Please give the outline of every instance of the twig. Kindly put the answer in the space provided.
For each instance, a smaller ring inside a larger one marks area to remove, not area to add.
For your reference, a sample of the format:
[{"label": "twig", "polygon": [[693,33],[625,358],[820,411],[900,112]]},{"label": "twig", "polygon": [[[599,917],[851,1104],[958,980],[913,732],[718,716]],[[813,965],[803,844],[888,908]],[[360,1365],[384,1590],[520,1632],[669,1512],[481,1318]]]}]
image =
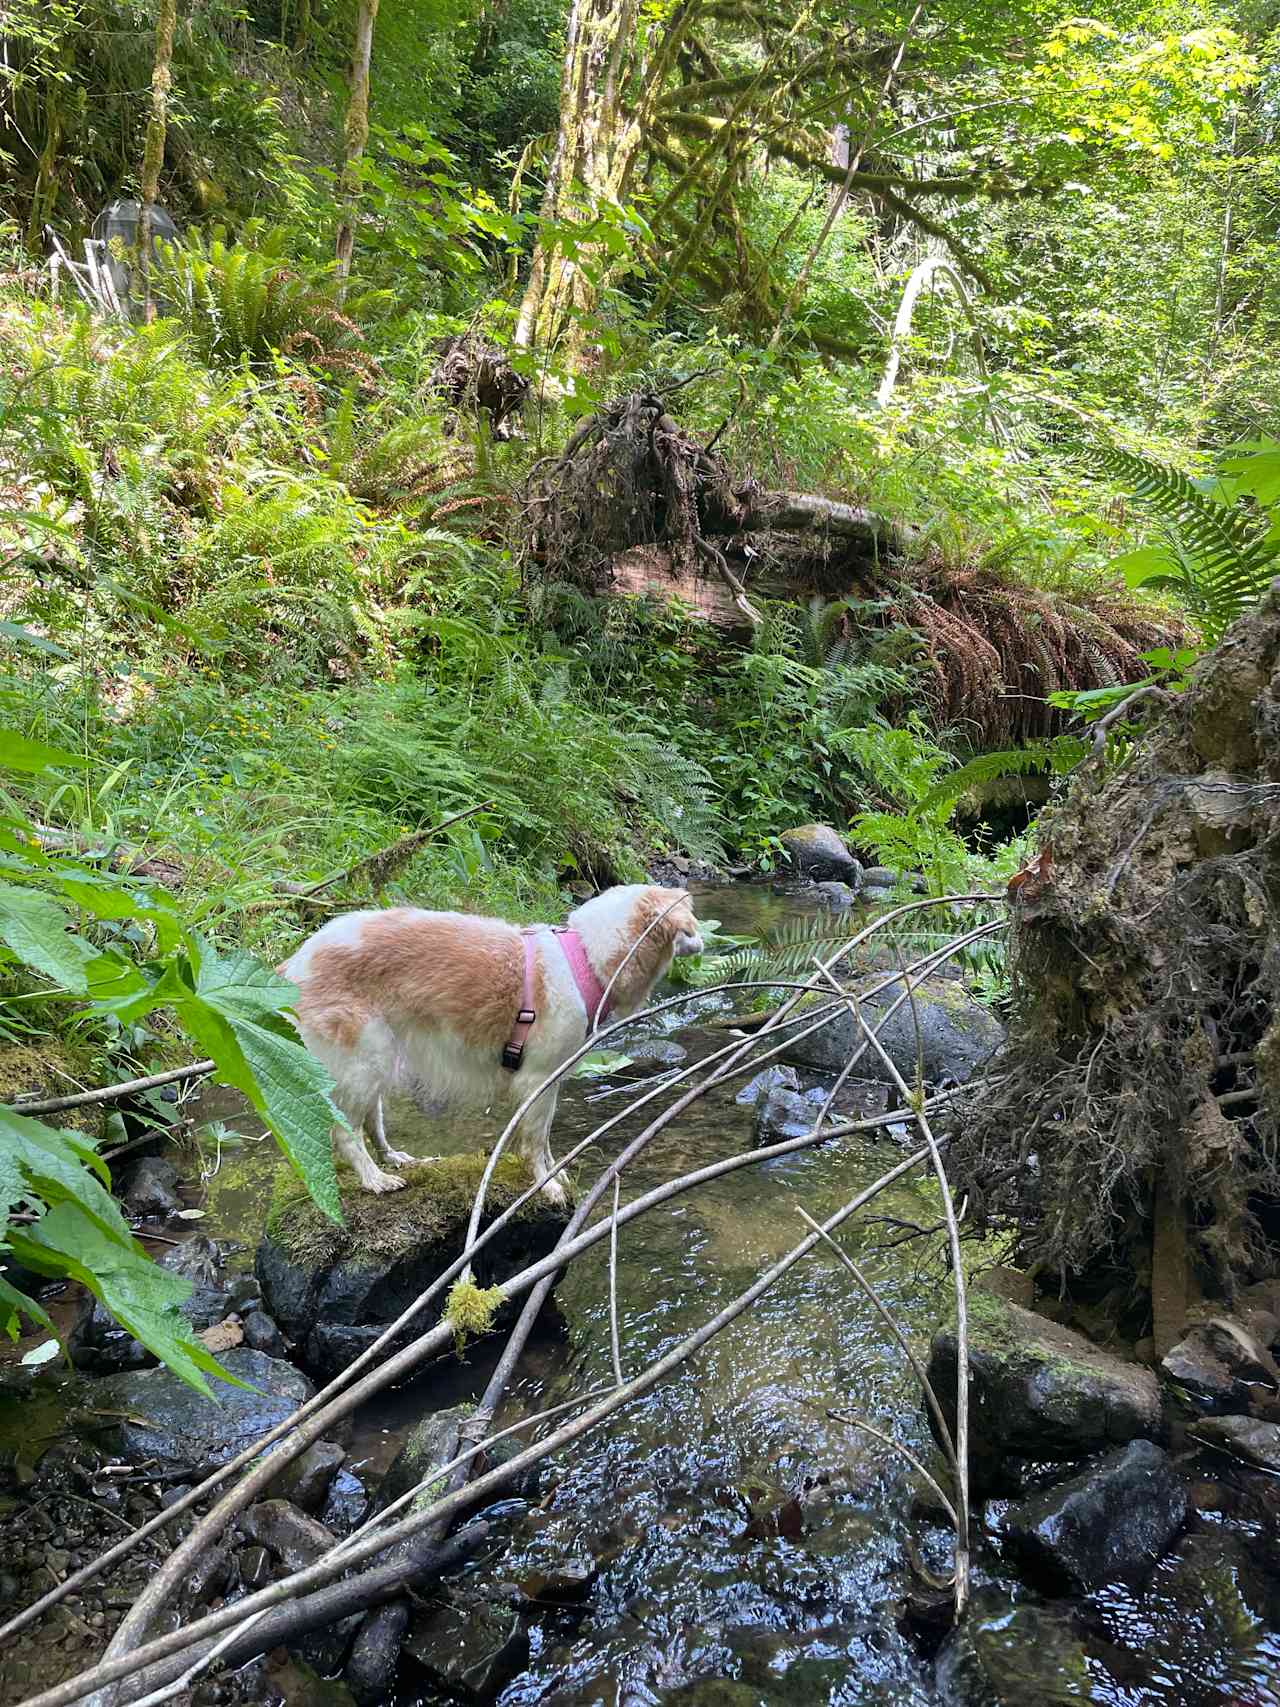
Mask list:
[{"label": "twig", "polygon": [[617,1292],[617,1229],[620,1194],[620,1175],[615,1174],[613,1184],[613,1210],[610,1223],[609,1279],[609,1302],[612,1360],[616,1386],[620,1389],[624,1384],[621,1361]]},{"label": "twig", "polygon": [[948,1231],[956,1304],[956,1356],[957,1360],[956,1423],[954,1438],[956,1461],[956,1499],[955,1606],[958,1619],[967,1605],[969,1584],[969,1514],[968,1503],[969,1467],[968,1414],[969,1386],[967,1301],[958,1223],[939,1148],[924,1110],[923,1090],[912,1093],[874,1031],[868,1025],[855,996],[850,999],[850,1009],[907,1103],[913,1108],[914,1117],[927,1146],[939,1186]]},{"label": "twig", "polygon": [[[367,872],[372,873],[385,866],[392,868],[402,863],[418,849],[453,825],[490,808],[493,803],[486,801],[469,807],[450,816],[430,828],[413,832],[395,843],[370,855],[363,856],[352,864],[306,886],[283,885],[291,897],[303,901],[312,900],[331,887]],[[386,878],[372,886],[375,896]]]},{"label": "twig", "polygon": [[1124,698],[1093,725],[1093,738],[1087,758],[1091,761],[1101,756],[1105,749],[1107,733],[1118,722],[1123,720],[1139,702],[1149,698],[1156,698],[1166,705],[1172,703],[1172,696],[1160,685],[1149,683],[1136,689]]},{"label": "twig", "polygon": [[10,1105],[15,1112],[25,1115],[46,1114],[96,1103],[120,1100],[131,1095],[181,1080],[206,1076],[215,1070],[216,1062],[208,1059],[157,1074],[118,1083],[105,1087],[62,1097],[15,1103]]},{"label": "twig", "polygon": [[830,1408],[826,1414],[831,1419],[864,1431],[902,1456],[925,1480],[945,1509],[953,1525],[959,1529],[959,1518],[955,1507],[937,1481],[918,1457],[900,1441],[878,1430],[863,1420]]},{"label": "twig", "polygon": [[797,1212],[811,1229],[818,1232],[870,1302],[898,1344],[921,1385],[927,1402],[937,1424],[943,1450],[953,1472],[958,1474],[958,1464],[952,1435],[926,1371],[893,1317],[853,1260],[829,1235],[824,1232],[802,1206],[797,1206]]}]

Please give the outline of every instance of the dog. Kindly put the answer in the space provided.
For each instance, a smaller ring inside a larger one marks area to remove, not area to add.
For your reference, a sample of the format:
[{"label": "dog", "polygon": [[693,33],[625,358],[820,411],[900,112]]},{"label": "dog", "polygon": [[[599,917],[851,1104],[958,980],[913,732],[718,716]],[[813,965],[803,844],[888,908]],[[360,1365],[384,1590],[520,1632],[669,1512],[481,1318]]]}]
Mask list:
[{"label": "dog", "polygon": [[[508,1116],[584,1043],[598,1011],[622,1019],[640,1010],[675,957],[699,954],[704,947],[688,891],[629,884],[609,889],[576,908],[565,927],[518,927],[499,919],[410,908],[354,912],[328,921],[277,970],[300,990],[294,1012],[302,1040],[334,1077],[333,1103],[347,1123],[333,1126],[334,1145],[368,1193],[392,1192],[407,1183],[372,1160],[366,1144],[370,1139],[389,1168],[420,1160],[391,1148],[386,1139],[382,1103],[395,1090],[432,1105],[497,1111]],[[547,1177],[554,1166],[548,1139],[560,1088],[557,1081],[521,1117],[514,1137],[549,1200],[566,1202],[563,1184]]]}]

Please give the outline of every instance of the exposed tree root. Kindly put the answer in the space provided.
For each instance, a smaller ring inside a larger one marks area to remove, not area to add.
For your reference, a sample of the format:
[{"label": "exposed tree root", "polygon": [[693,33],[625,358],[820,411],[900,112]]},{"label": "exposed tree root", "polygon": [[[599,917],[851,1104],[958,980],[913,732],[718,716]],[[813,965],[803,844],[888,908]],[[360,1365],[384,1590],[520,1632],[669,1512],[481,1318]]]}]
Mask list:
[{"label": "exposed tree root", "polygon": [[956,569],[931,556],[916,531],[852,503],[822,494],[764,490],[753,478],[737,476],[711,442],[705,446],[678,425],[661,396],[635,392],[611,403],[579,426],[561,455],[536,465],[524,493],[523,564],[526,583],[536,598],[565,587],[591,596],[659,589],[729,630],[749,630],[757,621],[754,600],[765,598],[852,597],[880,607],[872,623],[912,627],[921,634],[926,696],[935,725],[963,729],[978,747],[1001,747],[1057,731],[1062,716],[1044,702],[1049,692],[1116,686],[1149,673],[1141,651],[1178,642],[1184,629],[1110,590],[1065,596],[1030,587],[994,566]]},{"label": "exposed tree root", "polygon": [[[1240,1283],[1280,1271],[1280,797],[1280,581],[1257,610],[1240,619],[1196,670],[1188,693],[1158,710],[1158,719],[1126,764],[1085,763],[1066,802],[1043,818],[1043,845],[1052,856],[1017,893],[1012,951],[1018,1009],[1000,1085],[968,1113],[954,1151],[956,1179],[990,1218],[1012,1219],[1022,1230],[1028,1255],[1065,1273],[1109,1257],[1129,1269],[1139,1297],[1150,1289],[1157,1185],[1187,1227],[1186,1250],[1202,1282],[1227,1295]],[[1177,1255],[1165,1202],[1160,1218],[1163,1252]]]}]

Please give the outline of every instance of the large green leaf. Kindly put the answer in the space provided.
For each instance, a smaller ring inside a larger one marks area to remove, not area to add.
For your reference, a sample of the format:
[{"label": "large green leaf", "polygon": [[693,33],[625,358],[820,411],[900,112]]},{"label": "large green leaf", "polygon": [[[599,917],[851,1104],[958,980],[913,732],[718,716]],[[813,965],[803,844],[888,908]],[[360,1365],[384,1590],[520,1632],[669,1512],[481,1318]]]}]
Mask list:
[{"label": "large green leaf", "polygon": [[69,917],[63,907],[52,897],[11,884],[0,884],[0,938],[24,964],[43,974],[65,989],[77,993],[84,993],[87,987],[85,966],[98,952],[68,929]]},{"label": "large green leaf", "polygon": [[283,1012],[296,996],[296,987],[245,954],[222,956],[203,943],[195,993],[178,1004],[179,1018],[217,1065],[219,1076],[244,1092],[265,1119],[318,1206],[339,1223],[342,1215],[332,1151],[331,1126],[339,1117],[328,1096],[334,1082],[323,1065],[286,1031]]},{"label": "large green leaf", "polygon": [[29,1228],[11,1228],[9,1239],[15,1258],[36,1272],[71,1276],[99,1298],[115,1319],[186,1382],[205,1395],[211,1394],[203,1375],[214,1374],[233,1381],[198,1340],[178,1308],[190,1292],[190,1281],[156,1265],[133,1239],[111,1237],[78,1203],[68,1201],[52,1209]]},{"label": "large green leaf", "polygon": [[0,766],[27,772],[38,772],[54,766],[84,766],[85,760],[81,756],[64,749],[58,748],[22,735],[12,730],[0,729]]}]

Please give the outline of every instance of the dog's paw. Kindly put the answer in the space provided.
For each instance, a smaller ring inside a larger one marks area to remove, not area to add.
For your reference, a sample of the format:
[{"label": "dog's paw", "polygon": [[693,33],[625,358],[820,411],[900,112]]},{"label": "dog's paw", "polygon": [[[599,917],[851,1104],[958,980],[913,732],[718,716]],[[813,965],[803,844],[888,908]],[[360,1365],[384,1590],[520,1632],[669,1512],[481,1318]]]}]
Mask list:
[{"label": "dog's paw", "polygon": [[394,1149],[388,1148],[383,1158],[390,1167],[401,1168],[417,1165],[432,1158],[419,1157],[412,1154]]},{"label": "dog's paw", "polygon": [[394,1175],[380,1171],[361,1181],[362,1189],[374,1194],[385,1194],[404,1189],[408,1182]]},{"label": "dog's paw", "polygon": [[549,1202],[557,1207],[567,1207],[569,1200],[568,1192],[561,1180],[557,1177],[544,1182],[541,1188],[541,1192]]}]

